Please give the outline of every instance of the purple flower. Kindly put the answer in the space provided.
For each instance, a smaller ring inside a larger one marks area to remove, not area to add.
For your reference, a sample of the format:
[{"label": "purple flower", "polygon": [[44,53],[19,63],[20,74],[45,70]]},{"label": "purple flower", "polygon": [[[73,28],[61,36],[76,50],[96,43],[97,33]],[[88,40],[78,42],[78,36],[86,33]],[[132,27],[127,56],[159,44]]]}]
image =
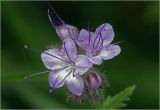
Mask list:
[{"label": "purple flower", "polygon": [[98,65],[102,64],[103,60],[106,60],[111,59],[118,55],[119,54],[121,50],[119,46],[111,43],[112,42],[114,37],[114,33],[113,29],[111,25],[107,23],[101,25],[96,29],[95,33],[88,31],[84,29],[81,30],[77,41],[77,44],[86,51],[86,55],[90,62],[91,62]]},{"label": "purple flower", "polygon": [[[36,51],[41,52],[41,57],[43,62],[45,66],[48,70],[24,77],[24,79],[28,79],[35,76],[49,72],[49,79],[48,77],[50,87],[53,89],[59,88],[65,85],[66,85],[69,90],[73,95],[77,96],[81,96],[84,90],[84,87],[89,90],[87,91],[92,99],[92,100],[96,100],[97,94],[101,93],[98,90],[102,84],[102,78],[98,73],[94,72],[88,72],[89,69],[92,68],[93,64],[97,64],[98,65],[102,64],[103,60],[111,59],[118,55],[121,51],[120,47],[116,44],[110,44],[113,40],[114,36],[114,32],[111,25],[107,23],[101,25],[96,29],[95,33],[91,32],[90,31],[88,26],[88,31],[84,29],[82,29],[79,33],[77,28],[73,26],[66,24],[58,15],[53,8],[49,2],[48,14],[48,17],[50,21],[51,24],[60,38],[62,42],[62,48],[52,48],[45,51],[39,50],[41,49],[32,48],[25,44],[25,48],[28,48]],[[77,53],[77,49],[76,44],[80,47],[78,52]],[[85,50],[85,55],[83,55],[83,51],[81,51],[81,48]],[[79,53],[78,55],[76,54]]]},{"label": "purple flower", "polygon": [[55,28],[56,32],[60,38],[62,40],[66,38],[71,38],[73,40],[77,40],[78,36],[78,31],[76,27],[66,24],[58,15],[55,11],[51,5],[52,4],[49,4],[48,13],[48,17],[50,21],[52,26]]},{"label": "purple flower", "polygon": [[77,55],[77,51],[76,46],[73,40],[69,38],[67,38],[63,40],[62,50],[61,48],[61,50],[54,48],[55,49],[50,49],[46,51],[44,51],[41,55],[42,60],[46,68],[50,69],[51,71],[49,74],[49,83],[52,88],[57,88],[62,87],[65,83],[67,87],[74,95],[80,96],[82,94],[84,86],[84,82],[81,77],[81,75],[82,75],[86,72],[92,67],[92,63],[90,63],[85,55]]}]

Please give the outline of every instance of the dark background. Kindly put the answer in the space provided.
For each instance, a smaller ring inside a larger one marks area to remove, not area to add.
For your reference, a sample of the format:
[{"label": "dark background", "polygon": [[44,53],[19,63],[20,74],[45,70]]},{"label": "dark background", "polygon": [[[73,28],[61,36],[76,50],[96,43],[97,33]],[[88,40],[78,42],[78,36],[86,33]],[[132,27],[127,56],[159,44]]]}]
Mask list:
[{"label": "dark background", "polygon": [[[136,85],[137,87],[129,102],[127,102],[128,106],[125,108],[158,108],[159,100],[159,83],[158,85],[159,77],[159,58],[158,54],[159,50],[158,43],[159,45],[159,3],[155,1],[153,2],[149,1],[137,2],[139,1],[129,2],[116,1],[112,2],[107,1],[105,2],[53,2],[54,7],[59,15],[63,18],[65,22],[74,26],[80,29],[87,28],[88,19],[91,23],[91,28],[93,32],[100,24],[108,22],[112,25],[115,32],[115,36],[114,43],[123,40],[126,41],[120,44],[122,51],[120,55],[112,60],[105,61],[102,66],[96,66],[107,76],[110,86],[111,87],[105,88],[105,96],[110,95],[114,95],[116,94],[125,88],[132,85]],[[43,64],[40,57],[40,53],[24,49],[22,45],[26,44],[43,49],[52,44],[59,44],[60,41],[54,30],[51,26],[47,16],[47,10],[48,6],[47,2],[5,2],[3,1],[1,5],[1,35],[2,39],[1,52],[2,67],[1,82],[2,108],[74,108],[91,108],[90,104],[86,101],[82,104],[71,101],[67,104],[65,101],[67,91],[65,87],[58,89],[51,94],[48,93],[49,86],[48,83],[48,76],[47,74],[32,78],[31,80],[26,81],[22,78],[27,74],[32,74],[46,69]]]}]

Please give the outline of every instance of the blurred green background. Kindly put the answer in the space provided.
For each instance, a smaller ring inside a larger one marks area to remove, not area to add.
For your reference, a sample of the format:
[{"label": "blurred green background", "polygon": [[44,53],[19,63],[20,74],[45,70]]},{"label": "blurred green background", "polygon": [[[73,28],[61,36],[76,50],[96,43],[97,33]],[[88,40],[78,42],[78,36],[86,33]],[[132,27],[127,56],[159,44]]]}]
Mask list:
[{"label": "blurred green background", "polygon": [[[158,48],[159,40],[159,5],[158,1],[127,2],[121,1],[108,2],[110,1],[98,2],[53,2],[54,7],[59,15],[63,18],[66,23],[73,25],[80,29],[87,28],[88,19],[90,20],[91,28],[93,31],[101,24],[107,22],[113,26],[116,35],[114,41],[115,42],[123,40],[126,41],[120,44],[122,51],[120,55],[112,60],[106,61],[101,66],[97,66],[102,72],[106,74],[110,87],[105,88],[105,96],[110,95],[114,95],[130,85],[136,85],[137,87],[129,102],[127,102],[128,106],[125,108],[150,108],[154,109],[159,107],[159,70],[159,46]],[[1,4],[1,35],[2,39],[1,52],[2,67],[1,82],[2,108],[45,108],[92,108],[87,100],[81,104],[71,101],[66,104],[66,97],[67,89],[64,87],[56,90],[50,94],[48,92],[49,87],[48,82],[48,75],[46,74],[35,77],[27,81],[23,80],[23,76],[46,70],[40,58],[40,53],[24,49],[23,45],[28,44],[34,47],[45,49],[52,44],[59,44],[60,41],[54,30],[51,26],[47,14],[47,10],[48,6],[47,2],[7,2],[3,1]]]}]

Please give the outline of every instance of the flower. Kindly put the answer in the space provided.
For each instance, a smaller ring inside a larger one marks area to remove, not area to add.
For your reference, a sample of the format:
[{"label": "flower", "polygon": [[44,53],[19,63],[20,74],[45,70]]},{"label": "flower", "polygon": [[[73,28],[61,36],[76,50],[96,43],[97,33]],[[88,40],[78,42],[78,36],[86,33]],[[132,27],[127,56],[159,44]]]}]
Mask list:
[{"label": "flower", "polygon": [[78,45],[86,51],[86,55],[90,62],[91,62],[98,65],[102,64],[103,60],[106,60],[111,59],[118,55],[119,54],[121,50],[119,46],[111,43],[112,42],[114,37],[114,33],[113,29],[111,25],[107,23],[101,25],[96,29],[95,33],[88,31],[84,29],[81,30],[79,36],[78,35],[78,40],[76,41]]},{"label": "flower", "polygon": [[[53,8],[49,2],[48,15],[48,17],[51,24],[60,38],[62,42],[62,47],[60,48],[52,48],[45,51],[38,49],[29,47],[31,46],[25,45],[24,48],[34,50],[42,53],[41,54],[42,61],[47,69],[49,69],[49,70],[41,72],[31,75],[25,76],[24,79],[28,79],[35,76],[46,73],[50,73],[48,78],[49,84],[52,89],[53,90],[57,88],[59,88],[65,85],[66,85],[69,90],[72,94],[72,96],[76,98],[77,100],[77,96],[81,96],[85,87],[87,93],[91,98],[93,102],[95,102],[99,99],[101,98],[101,93],[102,81],[104,84],[104,78],[97,73],[98,72],[91,71],[87,71],[92,68],[93,64],[99,65],[102,64],[103,60],[107,60],[113,58],[119,54],[121,50],[119,46],[116,44],[111,44],[111,41],[112,43],[114,37],[114,33],[113,29],[111,25],[107,23],[101,25],[96,29],[95,33],[91,32],[90,33],[89,24],[88,27],[88,31],[84,29],[82,29],[79,33],[77,28],[73,26],[66,24],[58,15]],[[81,48],[85,51],[85,55],[83,55],[84,53],[81,49]],[[78,52],[76,51],[79,50]],[[78,55],[76,54],[79,53]]]},{"label": "flower", "polygon": [[78,29],[76,27],[66,24],[58,15],[50,4],[49,3],[48,13],[48,17],[51,24],[54,28],[55,28],[56,32],[60,38],[62,40],[66,38],[71,38],[73,40],[77,40],[78,36]]},{"label": "flower", "polygon": [[92,63],[90,63],[85,55],[77,55],[77,51],[76,46],[73,40],[69,38],[67,38],[63,40],[62,50],[56,48],[45,51],[41,54],[41,57],[44,64],[47,68],[51,70],[51,71],[49,74],[49,83],[52,88],[57,88],[62,87],[65,83],[67,87],[74,95],[79,96],[82,94],[84,86],[84,82],[80,75],[82,75],[86,72],[92,67]]},{"label": "flower", "polygon": [[98,73],[94,72],[89,72],[91,73],[88,73],[85,79],[88,87],[92,89],[98,89],[102,84],[102,78]]}]

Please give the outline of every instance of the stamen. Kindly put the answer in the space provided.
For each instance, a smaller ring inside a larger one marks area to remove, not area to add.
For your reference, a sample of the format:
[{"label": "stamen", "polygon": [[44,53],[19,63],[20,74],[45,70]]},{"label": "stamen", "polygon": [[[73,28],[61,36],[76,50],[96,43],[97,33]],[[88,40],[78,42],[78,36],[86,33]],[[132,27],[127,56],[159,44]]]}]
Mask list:
[{"label": "stamen", "polygon": [[66,48],[66,42],[64,42],[64,49],[67,55],[67,56],[72,63],[74,64],[74,60],[73,62],[70,57]]},{"label": "stamen", "polygon": [[120,41],[112,44],[116,45],[124,42],[126,40],[124,40]]},{"label": "stamen", "polygon": [[44,53],[57,59],[63,61],[67,63],[69,63],[69,62],[55,56],[46,52],[36,48],[32,48],[27,45],[25,45],[23,46],[27,49],[29,49],[39,52]]},{"label": "stamen", "polygon": [[106,25],[105,23],[102,28],[100,30],[96,36],[95,40],[94,41],[93,47],[94,47],[96,40],[98,36],[104,28]]},{"label": "stamen", "polygon": [[100,32],[101,41],[102,39],[101,46],[103,46],[103,41],[102,34]]},{"label": "stamen", "polygon": [[54,90],[54,88],[50,88],[49,91],[49,93],[52,93]]},{"label": "stamen", "polygon": [[35,74],[29,75],[24,77],[24,80],[27,80],[32,77],[42,74],[50,72],[49,70],[41,72]]},{"label": "stamen", "polygon": [[[100,51],[103,46],[103,39],[101,33],[100,34],[99,41],[98,42],[96,46],[97,47],[94,47],[91,53],[95,53],[94,52],[96,49],[98,54],[99,51],[100,53]],[[99,45],[99,43],[101,40],[101,44]],[[99,46],[98,49],[97,48],[98,44]]]},{"label": "stamen", "polygon": [[53,84],[54,84],[53,87],[56,87],[56,84],[58,80],[59,76],[58,74],[58,76],[55,80]]},{"label": "stamen", "polygon": [[97,46],[98,46],[101,39],[100,40],[100,36],[98,40],[98,41],[95,47],[94,46],[92,47],[97,48]]},{"label": "stamen", "polygon": [[[76,44],[77,37],[76,39],[72,38],[72,37],[77,35],[74,34],[74,30],[73,29],[69,29],[69,33],[70,37],[74,42]],[[72,32],[72,36],[71,34]]]},{"label": "stamen", "polygon": [[88,27],[89,37],[88,46],[90,46],[91,42],[90,44],[91,40],[90,29],[90,22],[88,20]]},{"label": "stamen", "polygon": [[64,78],[65,79],[61,79],[63,80],[53,88],[57,88],[68,76],[72,73],[72,69]]},{"label": "stamen", "polygon": [[100,32],[100,36],[102,40],[101,44],[98,49],[98,54],[100,52],[103,47],[103,39],[101,34]]},{"label": "stamen", "polygon": [[75,77],[75,68],[73,71],[73,77]]},{"label": "stamen", "polygon": [[64,21],[60,18],[54,9],[51,4],[51,2],[48,2],[49,6],[48,11],[48,16],[50,21],[54,28],[57,26],[60,26],[65,25]]}]

